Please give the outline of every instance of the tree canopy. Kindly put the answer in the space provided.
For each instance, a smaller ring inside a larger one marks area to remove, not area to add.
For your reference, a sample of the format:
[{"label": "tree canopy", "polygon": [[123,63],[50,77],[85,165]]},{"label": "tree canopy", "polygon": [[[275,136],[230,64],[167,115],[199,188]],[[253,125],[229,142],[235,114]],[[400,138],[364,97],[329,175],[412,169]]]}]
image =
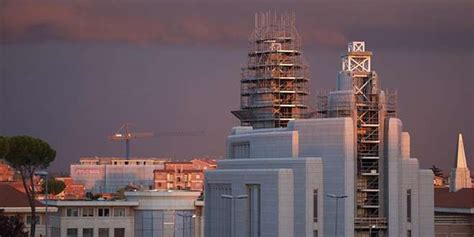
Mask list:
[{"label": "tree canopy", "polygon": [[5,158],[10,164],[14,168],[22,172],[22,170],[29,171],[48,167],[51,162],[54,161],[56,155],[56,151],[50,147],[48,143],[45,142],[40,139],[27,136],[16,136],[8,138],[8,151],[6,154]]},{"label": "tree canopy", "polygon": [[43,193],[45,193],[46,187],[46,183],[47,183],[48,187],[48,193],[51,194],[56,195],[60,193],[64,190],[66,186],[64,182],[60,180],[57,180],[53,178],[49,178],[47,182],[42,182],[42,187]]},{"label": "tree canopy", "polygon": [[8,152],[9,148],[8,142],[8,138],[6,137],[4,137],[0,136],[0,159],[4,158]]},{"label": "tree canopy", "polygon": [[14,136],[8,138],[8,151],[4,158],[10,165],[20,173],[25,191],[26,192],[31,209],[32,221],[30,227],[30,236],[35,237],[36,218],[36,203],[35,205],[36,194],[34,182],[34,178],[35,172],[39,169],[47,168],[53,160],[54,161],[57,152],[49,146],[50,145],[40,139],[27,136]]},{"label": "tree canopy", "polygon": [[23,222],[22,222],[20,217],[16,216],[8,216],[0,215],[0,236],[11,237],[25,237],[29,234],[25,231],[26,227]]},{"label": "tree canopy", "polygon": [[431,169],[434,175],[434,176],[439,177],[444,177],[443,171],[444,170],[440,169],[434,165],[433,165]]}]

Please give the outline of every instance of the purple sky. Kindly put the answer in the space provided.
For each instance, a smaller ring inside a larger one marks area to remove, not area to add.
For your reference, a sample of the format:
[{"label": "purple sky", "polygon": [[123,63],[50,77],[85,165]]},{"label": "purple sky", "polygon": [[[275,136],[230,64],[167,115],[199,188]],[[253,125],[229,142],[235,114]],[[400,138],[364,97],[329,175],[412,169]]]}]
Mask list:
[{"label": "purple sky", "polygon": [[474,167],[473,152],[474,80],[474,3],[470,1],[399,1],[395,2],[375,1],[209,1],[94,0],[68,1],[0,0],[0,135],[27,134],[43,138],[59,152],[51,168],[56,171],[68,171],[68,164],[77,161],[80,156],[123,155],[123,144],[108,141],[106,137],[126,122],[135,123],[135,131],[164,132],[205,130],[205,135],[198,137],[158,137],[132,141],[132,155],[167,157],[181,159],[207,155],[219,157],[223,155],[225,139],[231,127],[239,123],[229,112],[239,107],[239,92],[240,66],[246,61],[247,39],[252,30],[254,13],[259,11],[287,9],[296,13],[298,29],[303,38],[305,56],[311,67],[311,91],[334,89],[337,72],[340,68],[340,55],[350,40],[365,40],[367,49],[374,51],[373,68],[378,71],[383,88],[399,90],[399,115],[412,139],[412,156],[419,158],[423,168],[435,164],[447,170],[453,164],[457,134],[463,132],[469,166]]}]

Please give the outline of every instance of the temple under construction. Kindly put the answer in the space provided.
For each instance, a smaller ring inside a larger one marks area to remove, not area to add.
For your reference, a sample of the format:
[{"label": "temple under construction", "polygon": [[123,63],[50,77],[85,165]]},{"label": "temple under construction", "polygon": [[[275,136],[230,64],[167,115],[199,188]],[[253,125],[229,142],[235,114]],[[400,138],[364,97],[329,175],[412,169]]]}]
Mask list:
[{"label": "temple under construction", "polygon": [[250,45],[247,64],[242,68],[241,89],[241,110],[231,112],[240,119],[243,126],[251,126],[255,128],[263,128],[286,127],[288,121],[301,118],[306,109],[305,98],[308,94],[307,84],[309,77],[307,65],[302,55],[301,46],[301,39],[295,27],[295,14],[280,14],[267,12],[255,14],[255,29],[249,40]]},{"label": "temple under construction", "polygon": [[[218,162],[218,169],[206,172],[205,183],[205,235],[209,237],[234,236],[268,236],[295,237],[299,236],[390,237],[406,236],[415,237],[434,236],[433,174],[431,170],[420,169],[418,160],[410,155],[410,134],[403,130],[402,122],[397,116],[396,94],[381,89],[378,73],[371,68],[372,52],[366,50],[364,41],[353,41],[348,44],[348,49],[341,57],[342,67],[337,76],[336,90],[319,95],[319,108],[311,113],[317,118],[302,118],[301,110],[293,110],[284,118],[291,121],[280,120],[282,115],[278,102],[279,90],[264,87],[263,80],[247,83],[247,77],[242,78],[243,91],[247,91],[249,86],[253,86],[252,93],[241,93],[244,102],[239,113],[243,126],[233,127],[226,143],[226,159]],[[307,93],[296,93],[308,80],[292,81],[293,98],[304,97]],[[290,100],[292,108],[306,108],[303,104]],[[271,109],[269,115],[262,116],[263,108]],[[256,106],[263,101],[273,106],[263,107]],[[259,94],[257,90],[271,90],[270,94]],[[279,79],[269,78],[268,83],[280,83]],[[258,72],[249,68],[245,69],[254,73]]]}]

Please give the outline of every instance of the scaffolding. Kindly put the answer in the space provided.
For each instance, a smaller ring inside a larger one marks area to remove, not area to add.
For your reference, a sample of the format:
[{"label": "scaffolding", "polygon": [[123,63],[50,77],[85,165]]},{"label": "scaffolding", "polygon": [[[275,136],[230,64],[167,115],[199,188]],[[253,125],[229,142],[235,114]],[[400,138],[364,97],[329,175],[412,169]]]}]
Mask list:
[{"label": "scaffolding", "polygon": [[383,122],[386,117],[397,117],[397,92],[388,91],[380,91],[377,73],[371,71],[370,65],[372,53],[365,51],[365,42],[351,42],[347,54],[342,56],[342,67],[341,76],[350,78],[351,89],[332,92],[318,92],[317,97],[317,106],[315,117],[323,118],[350,117],[355,121],[357,169],[356,178],[356,214],[355,223],[356,236],[368,236],[369,232],[373,236],[383,236],[388,227],[386,215],[384,211],[383,201],[386,195],[383,189],[383,154],[382,150],[383,132]]},{"label": "scaffolding", "polygon": [[287,13],[279,14],[268,12],[255,14],[255,29],[249,40],[249,50],[247,64],[242,68],[241,83],[241,110],[231,112],[240,119],[243,126],[251,126],[255,128],[263,128],[286,127],[289,121],[304,117],[307,108],[306,98],[309,93],[307,85],[309,74],[307,64],[302,55],[301,46],[301,39],[295,27],[295,15]]}]

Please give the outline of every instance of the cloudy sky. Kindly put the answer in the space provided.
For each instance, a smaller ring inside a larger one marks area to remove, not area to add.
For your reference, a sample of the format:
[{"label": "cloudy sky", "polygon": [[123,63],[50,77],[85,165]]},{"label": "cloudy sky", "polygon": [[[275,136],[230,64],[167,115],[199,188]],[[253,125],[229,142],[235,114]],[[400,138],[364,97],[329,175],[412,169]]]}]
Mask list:
[{"label": "cloudy sky", "polygon": [[158,136],[132,142],[132,155],[141,156],[171,157],[181,159],[203,156],[220,157],[224,152],[225,137],[238,121],[229,112],[239,107],[239,91],[240,67],[246,61],[247,39],[252,31],[255,13],[268,10],[296,12],[297,27],[303,38],[304,54],[311,67],[311,89],[313,93],[334,88],[336,75],[340,67],[340,55],[350,40],[364,40],[368,49],[374,51],[373,68],[378,71],[383,88],[399,91],[399,115],[412,139],[412,156],[419,158],[423,167],[430,167],[433,163],[447,170],[454,162],[457,133],[463,133],[469,165],[474,168],[474,131],[472,118],[474,114],[474,4],[471,0],[461,1],[428,0],[424,1],[358,1],[346,0],[324,1],[227,1],[77,0],[0,0],[0,134],[7,135],[27,134],[40,137],[49,142],[59,153],[51,168],[56,171],[68,171],[68,164],[78,160],[82,156],[102,156],[123,155],[124,144],[107,141],[107,136],[114,132],[125,122],[133,123],[135,131],[145,131],[158,133],[196,131],[204,131],[203,136],[185,137]]}]

